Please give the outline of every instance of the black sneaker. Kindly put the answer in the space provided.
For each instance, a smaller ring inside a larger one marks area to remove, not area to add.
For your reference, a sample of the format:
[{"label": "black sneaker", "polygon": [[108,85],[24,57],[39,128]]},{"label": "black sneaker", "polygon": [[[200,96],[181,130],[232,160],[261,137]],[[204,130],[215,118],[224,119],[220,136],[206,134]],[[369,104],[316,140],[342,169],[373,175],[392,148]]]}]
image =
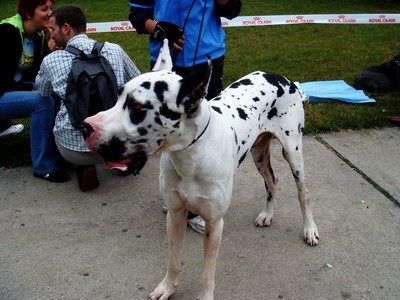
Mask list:
[{"label": "black sneaker", "polygon": [[70,178],[66,171],[62,169],[59,169],[55,171],[47,174],[43,174],[33,173],[34,177],[46,180],[50,182],[57,182],[59,183],[68,181]]}]

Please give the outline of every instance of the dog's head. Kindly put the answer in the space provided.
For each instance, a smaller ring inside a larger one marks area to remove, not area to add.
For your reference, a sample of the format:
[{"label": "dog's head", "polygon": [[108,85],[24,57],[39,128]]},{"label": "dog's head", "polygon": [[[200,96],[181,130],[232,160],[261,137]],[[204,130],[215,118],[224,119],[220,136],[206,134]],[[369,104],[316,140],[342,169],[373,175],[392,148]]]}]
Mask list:
[{"label": "dog's head", "polygon": [[87,118],[82,125],[82,132],[86,144],[89,149],[102,155],[109,167],[125,170],[129,167],[133,174],[138,173],[145,163],[148,155],[160,150],[165,151],[175,151],[187,147],[192,141],[197,129],[195,120],[201,111],[201,103],[205,96],[211,71],[211,63],[188,76],[183,78],[171,71],[172,67],[168,42],[164,42],[154,69],[133,79],[126,84],[121,91],[116,105],[108,110]]}]

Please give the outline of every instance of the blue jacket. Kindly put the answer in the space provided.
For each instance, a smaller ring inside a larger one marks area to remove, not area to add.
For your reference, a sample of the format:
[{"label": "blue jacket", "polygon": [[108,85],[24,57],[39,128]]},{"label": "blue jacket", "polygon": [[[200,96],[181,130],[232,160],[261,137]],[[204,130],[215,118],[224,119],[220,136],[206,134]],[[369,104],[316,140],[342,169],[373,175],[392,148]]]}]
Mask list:
[{"label": "blue jacket", "polygon": [[[196,55],[195,64],[206,62],[208,54],[213,59],[219,58],[225,54],[225,33],[222,27],[220,17],[234,18],[239,14],[241,6],[240,0],[230,0],[225,6],[220,6],[213,0],[204,0],[200,1],[196,0],[130,0],[130,14],[129,19],[139,34],[146,33],[144,26],[147,19],[151,19],[173,23],[177,25],[184,30],[185,42],[183,46],[183,51],[171,54],[175,59],[175,65],[182,67],[192,67]],[[161,44],[151,36],[149,44],[151,60],[156,61]],[[193,3],[193,7],[189,15],[189,10]],[[204,4],[205,7],[204,20],[203,15]],[[198,44],[198,49],[195,55],[197,45]],[[199,35],[200,39],[198,43]]]}]

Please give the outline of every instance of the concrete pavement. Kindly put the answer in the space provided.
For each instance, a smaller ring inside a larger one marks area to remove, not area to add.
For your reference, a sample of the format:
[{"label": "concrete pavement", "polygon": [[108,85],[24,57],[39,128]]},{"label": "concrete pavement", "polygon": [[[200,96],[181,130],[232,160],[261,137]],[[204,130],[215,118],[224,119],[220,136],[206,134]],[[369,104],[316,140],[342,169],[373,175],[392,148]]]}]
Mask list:
[{"label": "concrete pavement", "polygon": [[[225,218],[225,228],[216,273],[216,299],[400,299],[400,129],[394,127],[380,130],[353,131],[304,137],[304,152],[307,185],[313,200],[314,215],[321,237],[318,247],[309,247],[302,240],[302,220],[294,183],[288,166],[281,156],[278,144],[274,144],[272,164],[279,179],[275,217],[270,228],[257,228],[252,223],[266,200],[263,183],[248,157],[236,176],[232,204]],[[100,188],[86,193],[80,192],[73,174],[73,181],[61,184],[49,183],[33,177],[30,168],[0,169],[0,299],[145,299],[163,277],[166,269],[166,250],[165,215],[161,210],[162,203],[158,188],[158,168],[159,156],[152,157],[139,176],[120,177],[103,167],[99,168]],[[202,236],[188,229],[185,242],[182,271],[178,288],[173,299],[196,299],[198,288],[197,282],[203,259]]]}]

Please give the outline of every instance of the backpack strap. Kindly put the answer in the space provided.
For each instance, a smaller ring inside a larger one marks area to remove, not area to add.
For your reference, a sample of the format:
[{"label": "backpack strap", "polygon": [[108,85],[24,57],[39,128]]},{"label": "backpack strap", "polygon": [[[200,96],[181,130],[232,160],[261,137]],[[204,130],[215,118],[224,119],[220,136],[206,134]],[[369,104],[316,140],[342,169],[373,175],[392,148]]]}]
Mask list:
[{"label": "backpack strap", "polygon": [[100,52],[102,49],[104,45],[104,43],[96,42],[93,48],[91,53],[94,55],[96,55],[100,54]]},{"label": "backpack strap", "polygon": [[85,55],[85,53],[81,50],[71,45],[67,46],[64,50],[69,52],[69,53],[73,54],[77,56],[81,55]]}]

